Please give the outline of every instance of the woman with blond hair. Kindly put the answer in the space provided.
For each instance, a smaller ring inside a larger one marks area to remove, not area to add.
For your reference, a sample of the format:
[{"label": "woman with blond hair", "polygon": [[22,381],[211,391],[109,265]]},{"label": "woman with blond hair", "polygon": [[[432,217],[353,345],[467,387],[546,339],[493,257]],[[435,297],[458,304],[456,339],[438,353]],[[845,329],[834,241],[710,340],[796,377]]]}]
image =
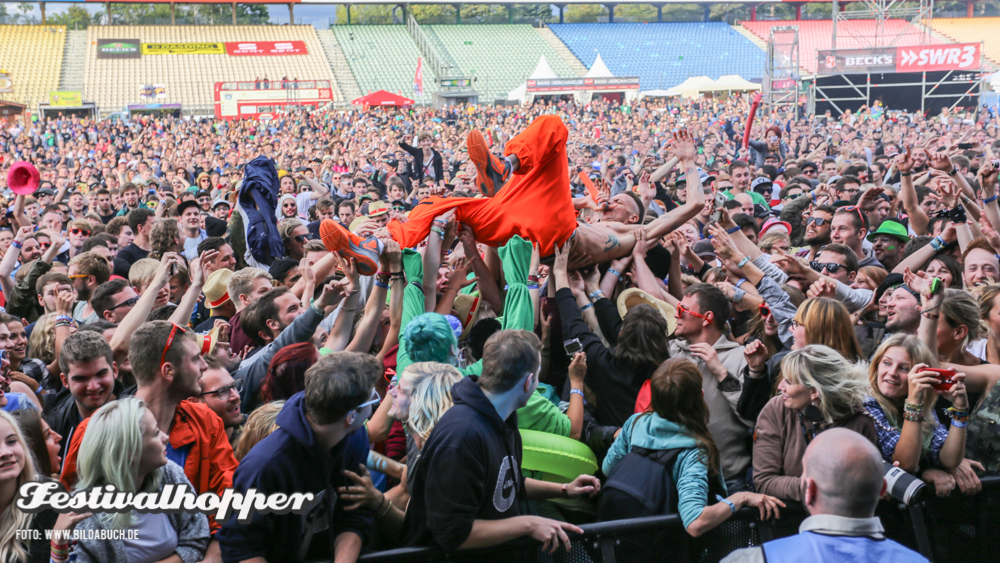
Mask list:
[{"label": "woman with blond hair", "polygon": [[278,427],[276,421],[278,415],[285,404],[285,400],[281,399],[264,404],[251,412],[243,426],[242,431],[236,443],[234,450],[235,457],[239,462],[259,442],[272,433]]},{"label": "woman with blond hair", "polygon": [[[611,481],[616,478],[616,469],[628,467],[628,455],[636,448],[655,451],[680,449],[672,465],[672,479],[676,489],[677,509],[686,530],[692,537],[698,537],[730,518],[740,507],[751,506],[759,508],[761,519],[778,515],[780,507],[786,506],[779,500],[766,494],[739,492],[723,499],[727,488],[720,468],[720,454],[708,427],[709,411],[702,392],[703,378],[697,366],[688,359],[674,358],[662,363],[650,378],[651,402],[649,411],[631,416],[625,423],[604,460],[602,469]],[[602,505],[597,512],[602,521],[625,517],[602,499]]]},{"label": "woman with blond hair", "polygon": [[861,362],[848,362],[842,354],[827,346],[813,344],[791,352],[783,360],[781,366],[782,379],[778,386],[779,394],[768,402],[757,419],[753,449],[753,479],[756,491],[786,499],[802,501],[800,482],[803,458],[807,447],[816,434],[829,428],[842,427],[858,432],[877,445],[878,440],[874,425],[866,415],[863,405],[867,390],[866,365]]},{"label": "woman with blond hair", "polygon": [[[832,299],[822,298],[809,298],[799,306],[791,322],[792,350],[799,350],[809,345],[818,344],[832,348],[851,363],[863,360],[864,356],[855,332],[853,319],[843,304]],[[767,348],[762,340],[746,344],[744,352],[747,363],[747,369],[738,409],[739,414],[748,420],[755,420],[774,393],[775,385],[781,381],[781,373],[767,368],[769,359]]]},{"label": "woman with blond hair", "polygon": [[[187,485],[189,492],[193,489],[182,468],[166,458],[167,435],[158,428],[155,418],[141,399],[125,398],[105,404],[91,417],[78,454],[78,490],[112,486],[118,491],[136,493],[161,491],[166,484]],[[194,563],[203,559],[210,539],[207,518],[203,513],[184,511],[171,514],[127,511],[119,513],[103,513],[81,521],[79,528],[86,531],[75,547],[76,562],[90,562],[152,563],[173,557],[185,563]],[[126,534],[110,539],[95,539],[113,530],[133,530],[135,534]]]},{"label": "woman with blond hair", "polygon": [[0,411],[0,561],[7,563],[42,563],[68,561],[69,544],[46,539],[29,539],[34,537],[45,538],[43,530],[71,531],[80,520],[89,517],[89,513],[80,514],[68,513],[58,515],[49,508],[33,515],[23,512],[16,506],[17,493],[21,486],[38,479],[36,467],[30,448],[19,425],[13,415],[5,411]]}]

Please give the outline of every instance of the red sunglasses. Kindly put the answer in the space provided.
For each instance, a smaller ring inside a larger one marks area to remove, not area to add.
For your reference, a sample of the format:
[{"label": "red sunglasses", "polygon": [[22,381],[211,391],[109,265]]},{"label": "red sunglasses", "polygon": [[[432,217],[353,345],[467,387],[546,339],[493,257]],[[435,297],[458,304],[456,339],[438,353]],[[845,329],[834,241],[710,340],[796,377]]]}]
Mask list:
[{"label": "red sunglasses", "polygon": [[759,305],[759,312],[761,316],[762,317],[766,317],[771,315],[771,311],[767,305],[763,303]]},{"label": "red sunglasses", "polygon": [[162,368],[165,362],[165,357],[167,352],[171,347],[178,329],[182,334],[186,333],[186,330],[178,325],[172,323],[173,326],[167,340],[163,351],[161,357],[160,367]]},{"label": "red sunglasses", "polygon": [[[703,319],[709,321],[713,320],[709,316],[703,315],[687,309],[680,305],[678,305],[677,310],[678,314],[682,317],[685,315],[692,315]],[[708,313],[711,315],[711,312]]]}]

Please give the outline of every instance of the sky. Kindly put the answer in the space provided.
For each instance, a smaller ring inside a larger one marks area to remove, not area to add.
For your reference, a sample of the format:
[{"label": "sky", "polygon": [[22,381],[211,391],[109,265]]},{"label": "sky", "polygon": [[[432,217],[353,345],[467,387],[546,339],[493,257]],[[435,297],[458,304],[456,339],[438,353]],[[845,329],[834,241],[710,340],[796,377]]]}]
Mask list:
[{"label": "sky", "polygon": [[[334,17],[336,5],[315,5],[297,4],[294,8],[296,23],[312,25],[318,28],[327,28]],[[269,11],[271,15],[270,24],[289,24],[289,12],[285,5],[269,5]],[[46,4],[46,15],[49,16],[66,11],[71,4],[50,2]],[[104,3],[89,3],[84,6],[92,13],[104,12],[105,8]],[[19,15],[18,3],[8,2],[4,4],[9,15]],[[40,10],[37,1],[31,4],[32,10],[27,14],[40,20]]]}]

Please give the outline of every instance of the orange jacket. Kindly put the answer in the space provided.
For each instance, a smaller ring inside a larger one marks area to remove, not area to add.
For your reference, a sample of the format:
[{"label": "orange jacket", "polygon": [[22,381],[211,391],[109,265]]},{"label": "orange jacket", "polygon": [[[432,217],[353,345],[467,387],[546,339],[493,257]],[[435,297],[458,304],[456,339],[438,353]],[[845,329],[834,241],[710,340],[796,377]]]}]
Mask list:
[{"label": "orange jacket", "polygon": [[[180,403],[175,411],[169,436],[170,446],[175,449],[191,445],[183,470],[197,493],[214,492],[221,496],[226,488],[232,488],[233,475],[238,464],[227,436],[222,420],[206,405],[185,400]],[[77,427],[72,436],[60,478],[63,485],[69,490],[78,483],[77,458],[89,417]],[[210,528],[213,533],[221,526],[209,515]]]}]

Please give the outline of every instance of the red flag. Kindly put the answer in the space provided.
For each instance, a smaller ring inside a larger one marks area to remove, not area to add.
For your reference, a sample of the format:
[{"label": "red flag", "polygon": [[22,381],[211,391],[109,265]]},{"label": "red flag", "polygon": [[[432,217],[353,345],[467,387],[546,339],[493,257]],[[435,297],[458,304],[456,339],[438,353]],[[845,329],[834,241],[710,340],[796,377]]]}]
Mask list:
[{"label": "red flag", "polygon": [[417,65],[414,82],[414,87],[415,95],[419,96],[423,95],[423,81],[422,62],[422,58],[418,57]]}]

